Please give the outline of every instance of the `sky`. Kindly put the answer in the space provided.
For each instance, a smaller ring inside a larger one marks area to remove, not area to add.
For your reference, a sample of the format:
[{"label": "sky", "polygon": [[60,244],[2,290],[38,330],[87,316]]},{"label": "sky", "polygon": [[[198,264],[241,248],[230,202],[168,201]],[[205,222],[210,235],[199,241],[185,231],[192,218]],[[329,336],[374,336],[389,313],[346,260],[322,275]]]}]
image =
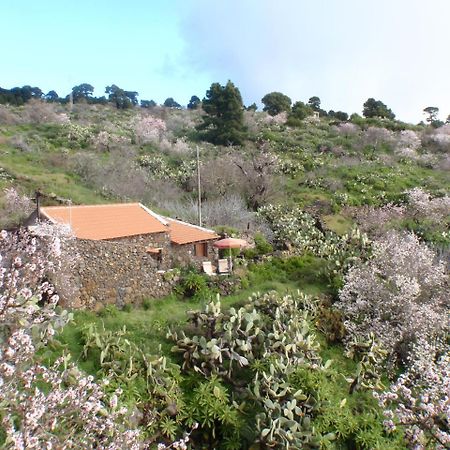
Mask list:
[{"label": "sky", "polygon": [[229,79],[239,88],[245,104],[258,103],[269,92],[280,91],[295,101],[306,101],[313,96],[320,97],[323,108],[362,114],[362,104],[370,97],[383,101],[402,120],[416,123],[424,119],[423,109],[428,106],[438,106],[442,121],[450,114],[450,0],[126,0],[0,0],[0,86],[4,88],[27,85],[38,86],[45,92],[55,90],[61,96],[67,95],[73,86],[87,82],[95,87],[94,95],[102,96],[107,85],[115,84],[126,90],[139,92],[139,99],[153,99],[159,103],[170,97],[185,105],[193,94],[201,98],[213,82],[225,84]]}]

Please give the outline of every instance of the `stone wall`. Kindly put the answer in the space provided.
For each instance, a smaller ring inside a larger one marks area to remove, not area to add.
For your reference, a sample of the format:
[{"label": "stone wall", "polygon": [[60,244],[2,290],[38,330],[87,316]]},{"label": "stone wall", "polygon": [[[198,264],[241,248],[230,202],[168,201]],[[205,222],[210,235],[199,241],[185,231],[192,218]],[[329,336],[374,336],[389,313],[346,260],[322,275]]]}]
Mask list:
[{"label": "stone wall", "polygon": [[[74,308],[99,309],[107,305],[113,304],[120,308],[129,303],[140,304],[144,298],[157,298],[170,294],[178,278],[170,276],[169,270],[174,267],[181,267],[189,265],[194,265],[201,269],[201,263],[209,258],[213,263],[217,258],[217,252],[209,241],[208,246],[208,257],[195,257],[194,252],[194,244],[177,245],[171,244],[167,234],[160,233],[149,235],[142,235],[111,240],[98,241],[77,239],[70,240],[65,249],[64,254],[69,255],[65,262],[63,269],[53,280],[61,299],[61,303],[65,306]],[[162,248],[161,259],[145,251],[147,247]]]},{"label": "stone wall", "polygon": [[[173,279],[169,280],[167,274],[160,270],[159,264],[151,255],[147,253],[141,239],[150,245],[148,236],[110,241],[96,241],[76,239],[67,244],[66,253],[72,256],[70,260],[70,267],[65,268],[54,281],[64,305],[75,308],[99,309],[104,306],[111,304],[121,307],[128,303],[140,304],[144,298],[161,297],[169,294],[177,280]],[[155,244],[164,244],[163,236],[156,236]]]},{"label": "stone wall", "polygon": [[172,262],[172,267],[176,266],[181,267],[191,265],[195,266],[200,269],[203,261],[210,260],[214,264],[218,257],[218,252],[213,246],[214,241],[210,241],[207,245],[207,257],[194,256],[194,243],[180,245],[172,244],[170,250]]}]

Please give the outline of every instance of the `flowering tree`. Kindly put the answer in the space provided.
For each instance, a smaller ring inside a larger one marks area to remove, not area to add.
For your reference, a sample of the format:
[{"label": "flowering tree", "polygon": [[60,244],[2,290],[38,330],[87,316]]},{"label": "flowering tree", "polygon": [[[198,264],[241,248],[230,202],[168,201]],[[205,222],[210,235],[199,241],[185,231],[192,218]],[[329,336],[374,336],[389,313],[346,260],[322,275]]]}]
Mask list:
[{"label": "flowering tree", "polygon": [[397,379],[395,383],[391,385],[388,391],[375,395],[387,418],[384,423],[387,429],[392,430],[399,426],[405,426],[405,435],[410,447],[417,450],[433,447],[441,449],[450,447],[450,356],[448,351],[441,353],[438,347],[425,342],[421,342],[414,346],[412,354],[409,360],[409,369]]},{"label": "flowering tree", "polygon": [[351,268],[345,279],[345,284],[339,294],[339,300],[336,305],[346,318],[346,326],[350,337],[364,337],[372,332],[389,352],[403,357],[409,352],[411,345],[420,338],[429,341],[436,336],[442,335],[448,326],[444,318],[448,312],[448,301],[445,294],[447,286],[447,277],[443,263],[436,262],[434,253],[412,233],[402,234],[391,232],[373,243],[373,258],[366,263]]},{"label": "flowering tree", "polygon": [[415,188],[406,192],[408,200],[408,210],[413,216],[418,217],[436,220],[444,220],[450,216],[450,197],[448,196],[432,198],[428,193],[419,188]]},{"label": "flowering tree", "polygon": [[43,239],[24,231],[14,235],[2,231],[0,239],[0,398],[2,427],[6,436],[2,444],[5,448],[24,449],[77,448],[106,448],[110,449],[139,448],[139,431],[127,429],[126,422],[127,410],[118,406],[117,392],[107,399],[101,386],[93,381],[93,377],[86,377],[73,365],[68,363],[68,358],[60,358],[50,367],[41,364],[36,356],[36,351],[50,340],[57,329],[64,325],[71,317],[66,313],[57,311],[56,306],[59,299],[52,286],[44,280],[48,272],[58,270],[61,253],[61,237],[54,234]]},{"label": "flowering tree", "polygon": [[150,143],[157,143],[161,141],[166,130],[166,124],[163,120],[150,115],[143,117],[138,121],[137,121],[134,128],[136,139],[139,143],[143,144]]}]

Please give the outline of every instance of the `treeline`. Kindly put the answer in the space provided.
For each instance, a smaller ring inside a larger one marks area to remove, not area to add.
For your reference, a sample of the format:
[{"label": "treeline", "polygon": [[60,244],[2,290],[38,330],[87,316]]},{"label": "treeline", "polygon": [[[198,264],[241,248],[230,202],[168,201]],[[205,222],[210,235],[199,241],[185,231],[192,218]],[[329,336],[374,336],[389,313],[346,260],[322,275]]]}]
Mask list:
[{"label": "treeline", "polygon": [[[158,106],[154,100],[138,100],[138,92],[125,90],[114,84],[105,88],[105,95],[98,97],[93,96],[94,87],[86,82],[72,88],[71,92],[64,97],[60,97],[56,91],[52,90],[45,94],[40,88],[27,85],[10,89],[0,88],[0,104],[8,104],[16,106],[20,106],[33,99],[37,99],[52,103],[59,103],[63,104],[72,103],[104,104],[111,103],[119,109],[126,109],[137,106],[144,108],[152,108]],[[315,96],[310,97],[308,102],[297,101],[293,103],[290,97],[280,92],[272,92],[265,95],[261,100],[264,110],[273,117],[284,112],[288,114],[290,124],[294,125],[309,116],[328,117],[341,121],[351,120],[355,113],[350,118],[348,112],[331,110],[327,111],[321,107],[321,101],[319,97]],[[378,118],[394,120],[396,116],[390,108],[381,101],[369,97],[363,105],[362,115],[366,118]],[[222,87],[225,91],[225,97],[229,96],[228,100],[235,104],[235,108],[251,111],[256,111],[258,108],[255,102],[245,108],[238,88],[229,81],[227,85]],[[221,85],[214,82],[203,100],[194,94],[185,108],[189,109],[196,109],[201,107],[210,100],[207,95],[216,89]],[[436,128],[441,126],[445,123],[438,119],[439,107],[429,106],[422,111],[427,115],[426,121]],[[161,106],[180,109],[185,107],[169,96]],[[445,121],[450,124],[450,114]]]},{"label": "treeline", "polygon": [[[43,100],[50,103],[59,103],[66,104],[71,102],[76,103],[82,102],[92,104],[101,104],[112,103],[119,109],[125,109],[130,108],[139,104],[137,91],[127,91],[114,84],[105,88],[105,95],[99,97],[93,96],[94,87],[87,83],[83,83],[73,87],[70,93],[65,96],[60,97],[56,91],[52,90],[45,94],[39,87],[33,87],[28,85],[21,87],[15,87],[11,89],[0,88],[0,104],[8,104],[16,106],[23,105],[32,99],[36,99]],[[153,100],[140,100],[140,106],[144,108],[151,108],[158,104]],[[174,107],[182,107],[172,98],[167,98],[163,106]]]}]

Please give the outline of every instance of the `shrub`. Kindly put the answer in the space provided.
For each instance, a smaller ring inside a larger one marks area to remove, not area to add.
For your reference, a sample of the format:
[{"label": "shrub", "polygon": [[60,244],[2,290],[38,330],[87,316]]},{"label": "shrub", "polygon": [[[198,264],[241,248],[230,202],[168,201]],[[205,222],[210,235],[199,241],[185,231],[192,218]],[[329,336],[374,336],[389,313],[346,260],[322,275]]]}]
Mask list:
[{"label": "shrub", "polygon": [[399,356],[404,360],[410,350],[411,345],[420,338],[427,342],[448,331],[448,323],[443,319],[448,313],[448,303],[446,292],[448,282],[444,264],[436,261],[435,254],[413,234],[391,232],[374,242],[374,256],[368,262],[352,267],[345,278],[345,284],[339,294],[339,301],[334,305],[345,315],[345,322],[350,338],[357,337],[364,339],[372,332],[392,356]]},{"label": "shrub", "polygon": [[105,317],[117,317],[119,313],[119,311],[116,305],[107,305],[102,309],[100,310],[99,315]]},{"label": "shrub", "polygon": [[273,247],[265,238],[261,233],[256,233],[254,237],[255,244],[255,248],[258,254],[262,255],[274,252],[273,251]]},{"label": "shrub", "polygon": [[143,300],[142,306],[144,310],[149,310],[151,309],[154,302],[154,299],[147,298]]},{"label": "shrub", "polygon": [[207,291],[207,281],[205,277],[192,271],[182,277],[180,282],[177,288],[178,292],[182,295],[189,298],[193,297]]}]

